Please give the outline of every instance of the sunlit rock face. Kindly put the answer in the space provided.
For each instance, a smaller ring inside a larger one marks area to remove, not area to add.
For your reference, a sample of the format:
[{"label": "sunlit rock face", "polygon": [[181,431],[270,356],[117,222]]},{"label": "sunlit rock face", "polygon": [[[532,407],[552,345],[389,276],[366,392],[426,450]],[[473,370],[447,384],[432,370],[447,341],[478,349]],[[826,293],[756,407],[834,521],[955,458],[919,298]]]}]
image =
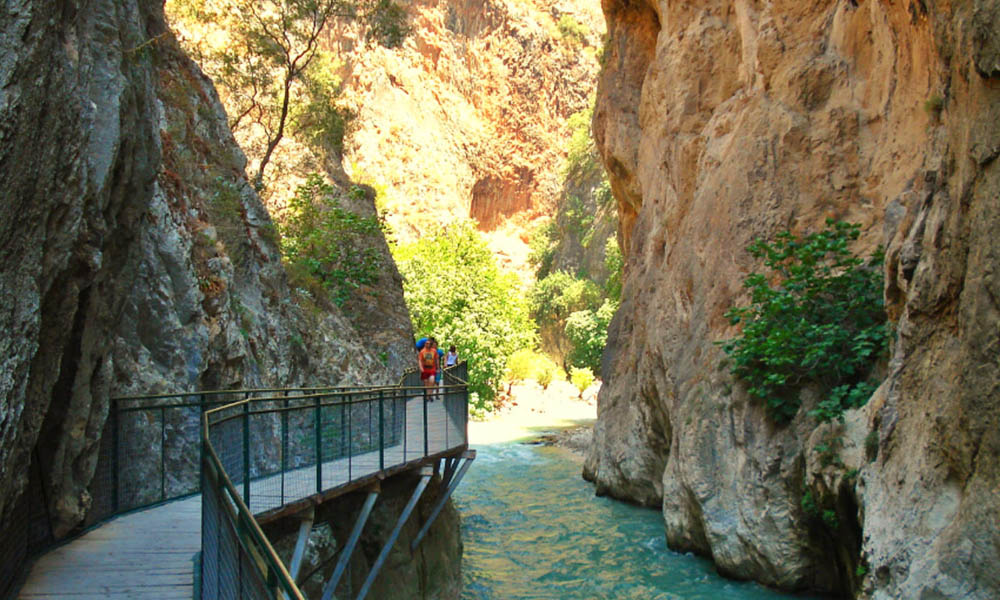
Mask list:
[{"label": "sunlit rock face", "polygon": [[[812,588],[871,598],[993,598],[1000,594],[1000,486],[998,408],[1000,401],[1000,285],[995,278],[1000,218],[1000,2],[885,2],[604,1],[609,36],[594,122],[597,141],[617,199],[627,258],[623,304],[609,332],[595,441],[584,470],[602,492],[662,507],[670,545],[710,555],[725,573],[788,588]],[[866,254],[881,243],[887,250],[885,297],[896,333],[883,384],[866,407],[849,415],[841,429],[843,469],[823,468],[813,449],[822,434],[805,412],[817,398],[807,397],[802,413],[788,426],[775,426],[729,374],[716,342],[736,334],[722,314],[735,302],[747,300],[740,281],[759,266],[743,250],[751,240],[788,229],[801,233],[818,230],[828,216],[863,224],[856,250]],[[833,497],[840,525],[832,534],[804,513],[801,500],[806,491]]]},{"label": "sunlit rock face", "polygon": [[[53,532],[58,538],[81,522],[91,507],[89,486],[111,395],[215,388],[395,382],[396,374],[410,364],[412,336],[396,269],[388,267],[376,289],[348,315],[332,306],[314,306],[289,287],[275,242],[274,226],[244,174],[245,159],[229,132],[213,86],[180,50],[165,25],[159,0],[98,0],[82,6],[39,0],[7,3],[0,19],[0,195],[3,203],[0,243],[4,259],[0,276],[0,361],[0,514],[6,515],[26,484],[29,464],[38,464]],[[372,241],[391,265],[383,239]],[[175,424],[197,435],[197,424]],[[190,455],[166,458],[189,464]],[[379,315],[379,335],[371,334]]]},{"label": "sunlit rock face", "polygon": [[[484,231],[494,230],[509,220],[519,227],[537,216],[553,214],[562,183],[561,171],[569,135],[565,119],[588,106],[595,87],[604,25],[597,0],[458,0],[419,0],[405,3],[410,34],[399,48],[387,49],[365,40],[364,32],[350,26],[335,30],[330,40],[343,60],[344,99],[356,114],[344,155],[348,173],[373,180],[386,189],[389,220],[402,241],[409,241],[441,224],[472,216]],[[563,34],[559,21],[576,23],[576,34]]]}]

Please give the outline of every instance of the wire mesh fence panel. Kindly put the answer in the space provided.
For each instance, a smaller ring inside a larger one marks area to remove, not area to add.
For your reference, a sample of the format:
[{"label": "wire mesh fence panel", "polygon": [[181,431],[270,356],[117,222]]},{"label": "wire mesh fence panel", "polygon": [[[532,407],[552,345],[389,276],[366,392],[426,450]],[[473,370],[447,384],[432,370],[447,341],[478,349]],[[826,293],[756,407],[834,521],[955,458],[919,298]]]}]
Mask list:
[{"label": "wire mesh fence panel", "polygon": [[94,475],[88,488],[92,501],[91,509],[88,513],[85,525],[87,526],[105,519],[117,512],[117,483],[118,469],[115,452],[117,421],[117,413],[116,402],[112,401],[108,418],[103,428],[97,462]]},{"label": "wire mesh fence panel", "polygon": [[[413,461],[464,446],[467,396],[464,390],[465,371],[462,365],[445,371],[443,387],[425,389],[417,373],[409,373],[394,387],[343,387],[207,391],[112,399],[101,439],[94,476],[89,487],[93,505],[82,525],[89,526],[116,514],[202,491],[202,535],[201,586],[203,598],[272,598],[276,566],[268,542],[248,538],[247,523],[257,528],[252,516]],[[54,543],[38,459],[33,455],[28,486],[0,525],[0,597],[11,595],[24,571],[25,560]],[[217,460],[215,477],[207,477],[203,465]],[[209,423],[204,435],[211,452],[203,451],[202,422],[207,415]],[[226,476],[235,489],[225,488]]]},{"label": "wire mesh fence panel", "polygon": [[220,598],[220,585],[219,577],[220,569],[220,508],[219,495],[221,491],[210,479],[206,468],[202,474],[201,480],[204,491],[202,495],[201,544],[201,555],[200,559],[201,575],[201,598]]},{"label": "wire mesh fence panel", "polygon": [[[241,600],[239,569],[241,565],[239,554],[239,543],[235,523],[221,509],[219,513],[218,540],[218,555],[216,576],[217,580],[217,596],[208,596],[203,593],[202,599],[217,598],[221,600]],[[226,498],[219,497],[220,505]]]},{"label": "wire mesh fence panel", "polygon": [[239,571],[240,597],[241,600],[273,600],[274,596],[270,592],[262,576],[260,569],[250,553],[245,550],[240,553],[240,567]]}]

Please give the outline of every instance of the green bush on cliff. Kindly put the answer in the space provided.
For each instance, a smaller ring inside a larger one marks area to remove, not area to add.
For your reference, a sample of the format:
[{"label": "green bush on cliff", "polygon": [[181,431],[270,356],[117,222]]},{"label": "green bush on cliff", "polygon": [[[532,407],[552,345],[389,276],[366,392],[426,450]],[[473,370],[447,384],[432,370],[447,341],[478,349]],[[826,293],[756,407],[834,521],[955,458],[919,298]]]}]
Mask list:
[{"label": "green bush on cliff", "polygon": [[826,230],[800,238],[787,231],[778,234],[773,242],[757,240],[747,248],[750,255],[764,260],[768,273],[750,273],[742,284],[752,293],[750,306],[732,308],[725,314],[732,325],[742,324],[742,335],[720,343],[732,360],[731,372],[744,381],[751,396],[764,401],[775,421],[786,422],[796,415],[800,406],[798,392],[804,385],[817,385],[829,395],[812,414],[822,421],[841,418],[844,410],[865,404],[873,388],[869,379],[874,364],[886,353],[889,333],[882,295],[883,276],[882,271],[883,253],[879,248],[866,261],[852,254],[847,245],[859,237],[860,225],[828,220]]},{"label": "green bush on cliff", "polygon": [[590,33],[589,28],[580,22],[570,14],[563,14],[557,22],[557,27],[561,37],[573,44],[586,44],[586,38]]},{"label": "green bush on cliff", "polygon": [[[335,304],[341,307],[358,288],[377,282],[383,262],[382,256],[374,242],[380,231],[380,220],[375,217],[363,217],[341,208],[338,191],[317,174],[311,174],[288,202],[288,215],[281,229],[281,248],[291,277],[311,278],[320,283]],[[354,188],[350,194],[365,194],[361,188]],[[307,282],[303,287],[314,288]]]},{"label": "green bush on cliff", "polygon": [[528,309],[516,275],[502,273],[482,236],[469,221],[440,228],[414,243],[395,247],[394,255],[403,279],[404,294],[416,333],[436,336],[443,346],[456,345],[459,355],[469,362],[470,389],[478,395],[479,409],[491,402],[501,382],[509,357],[518,350],[535,347],[535,328],[528,314]]},{"label": "green bush on cliff", "polygon": [[596,311],[589,309],[572,313],[566,322],[565,331],[571,345],[571,350],[567,358],[570,365],[577,367],[585,367],[596,373],[600,371],[600,365],[604,349],[606,345],[608,326],[618,307],[617,301],[606,299]]},{"label": "green bush on cliff", "polygon": [[601,291],[598,285],[589,279],[577,278],[562,270],[552,273],[535,283],[530,292],[530,302],[531,314],[539,324],[564,324],[572,313],[584,310],[596,310],[601,304]]}]

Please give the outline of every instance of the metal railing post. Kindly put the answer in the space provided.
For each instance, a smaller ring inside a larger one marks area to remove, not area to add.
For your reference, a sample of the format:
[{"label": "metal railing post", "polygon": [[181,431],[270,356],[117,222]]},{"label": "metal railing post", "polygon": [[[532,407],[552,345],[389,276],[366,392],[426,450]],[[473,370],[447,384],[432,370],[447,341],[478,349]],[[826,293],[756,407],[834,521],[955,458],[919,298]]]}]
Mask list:
[{"label": "metal railing post", "polygon": [[384,433],[384,395],[382,390],[380,389],[378,393],[379,412],[378,410],[379,418],[379,467],[380,471],[383,471],[385,467],[384,462],[384,450],[385,446]]},{"label": "metal railing post", "polygon": [[352,414],[351,397],[348,393],[343,400],[347,417],[347,436],[346,440],[347,446],[348,468],[348,481],[351,481],[352,477],[352,461],[353,431]]},{"label": "metal railing post", "polygon": [[120,423],[118,411],[119,404],[117,399],[112,398],[111,402],[112,418],[112,444],[113,448],[112,455],[112,478],[113,492],[112,509],[114,514],[118,513],[120,507],[119,502],[120,491],[119,470],[119,433]]},{"label": "metal railing post", "polygon": [[321,397],[317,395],[315,399],[314,424],[315,429],[316,479],[316,489],[317,493],[322,492],[322,440],[321,425],[322,421],[321,416]]},{"label": "metal railing post", "polygon": [[347,420],[345,412],[344,398],[341,398],[340,408],[341,406],[340,417],[341,426],[340,443],[340,456],[343,456],[347,454],[345,444],[348,438]]},{"label": "metal railing post", "polygon": [[429,454],[428,433],[428,388],[424,387],[423,404],[423,434],[424,448],[423,453],[425,457]]},{"label": "metal railing post", "polygon": [[165,488],[165,478],[166,480],[165,467],[165,407],[160,407],[161,431],[160,459],[161,485],[161,493],[160,500],[162,501],[166,499]]},{"label": "metal railing post", "polygon": [[[201,429],[201,425],[204,421],[203,417],[207,409],[206,400],[206,395],[203,393],[198,395],[199,403],[199,430]],[[205,457],[205,450],[204,443],[199,443],[199,465],[204,465]],[[201,479],[199,474],[199,491],[204,491]],[[199,467],[200,471],[203,467]]]},{"label": "metal railing post", "polygon": [[281,487],[280,491],[281,497],[281,504],[284,505],[285,493],[285,476],[288,466],[287,454],[288,452],[288,409],[289,405],[288,394],[288,390],[285,390],[284,395],[282,417],[282,422],[281,473]]},{"label": "metal railing post", "polygon": [[242,434],[243,456],[243,476],[244,498],[244,502],[248,507],[250,504],[250,464],[249,449],[250,445],[249,434],[249,427],[250,407],[246,397],[243,407],[243,430]]}]

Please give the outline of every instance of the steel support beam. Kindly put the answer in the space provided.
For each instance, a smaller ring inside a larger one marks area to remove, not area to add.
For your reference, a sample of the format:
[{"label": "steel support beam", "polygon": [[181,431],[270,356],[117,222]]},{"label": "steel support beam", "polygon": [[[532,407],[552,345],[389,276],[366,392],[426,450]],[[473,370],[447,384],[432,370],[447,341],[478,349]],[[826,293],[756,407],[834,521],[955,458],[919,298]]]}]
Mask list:
[{"label": "steel support beam", "polygon": [[447,500],[452,494],[459,484],[476,456],[476,451],[470,448],[463,456],[465,461],[453,478],[447,488],[445,493],[439,498],[428,518],[412,542],[410,546],[411,551],[415,550],[439,514]]},{"label": "steel support beam", "polygon": [[444,458],[445,466],[442,477],[442,483],[444,486],[448,486],[455,472],[455,469],[460,459],[461,458]]},{"label": "steel support beam", "polygon": [[345,571],[364,526],[380,493],[380,486],[376,486],[369,493],[357,517],[353,528],[346,543],[342,549],[331,578],[324,587],[321,600],[331,600],[341,577]]},{"label": "steel support beam", "polygon": [[297,542],[293,554],[289,568],[289,572],[293,581],[297,579],[301,564],[314,521],[315,515],[314,509],[310,508],[300,516],[300,524]]},{"label": "steel support beam", "polygon": [[426,466],[421,469],[421,479],[404,509],[397,521],[395,526],[381,551],[355,600],[364,600],[369,590],[395,543],[403,526],[412,512],[427,486],[434,470],[430,467]]}]

